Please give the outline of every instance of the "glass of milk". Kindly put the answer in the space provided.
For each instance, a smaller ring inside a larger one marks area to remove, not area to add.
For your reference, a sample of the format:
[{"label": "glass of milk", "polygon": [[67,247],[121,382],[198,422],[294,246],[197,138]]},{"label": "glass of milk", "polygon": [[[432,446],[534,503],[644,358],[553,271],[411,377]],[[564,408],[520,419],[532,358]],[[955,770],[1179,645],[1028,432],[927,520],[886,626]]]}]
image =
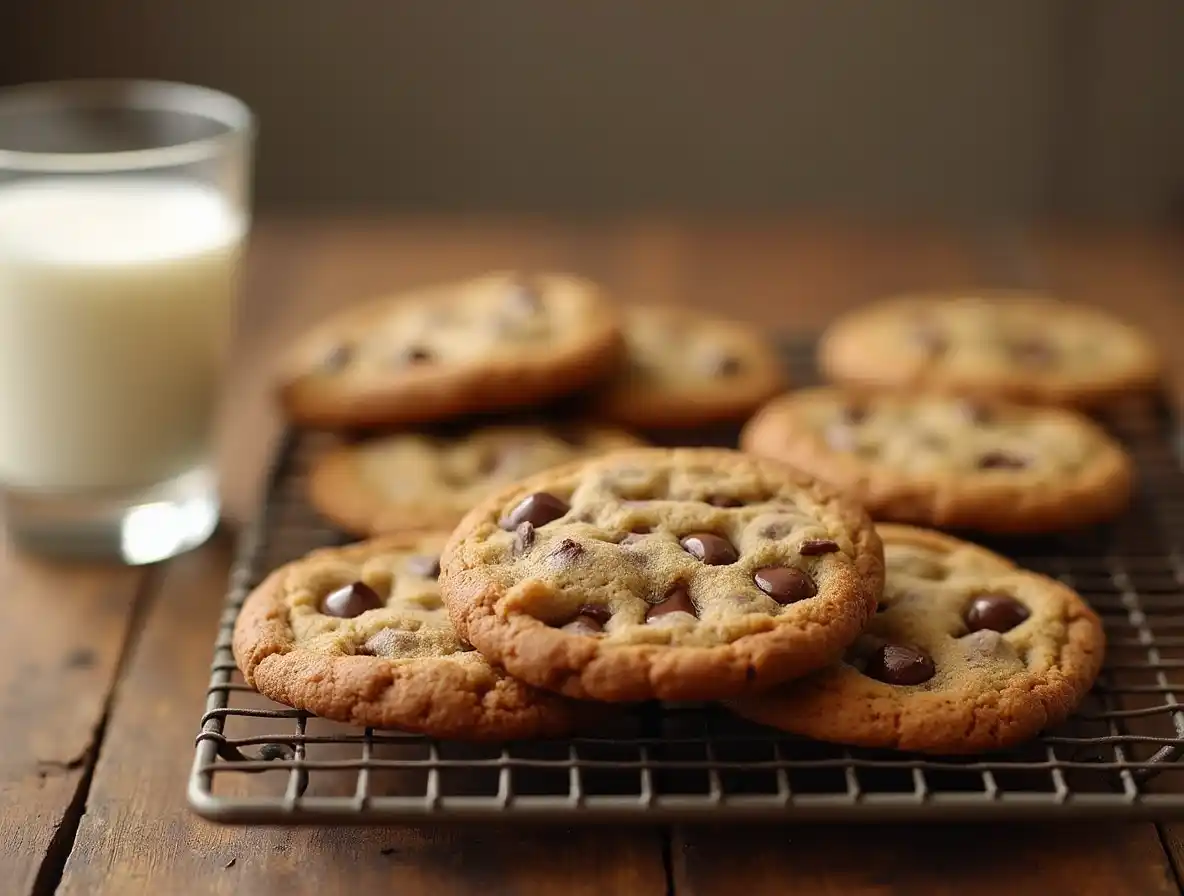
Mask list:
[{"label": "glass of milk", "polygon": [[142,81],[76,81],[26,85],[0,90],[0,502],[9,539],[32,550],[68,557],[102,557],[136,565],[165,559],[205,542],[217,525],[220,507],[212,455],[213,420],[230,337],[233,302],[249,219],[253,122],[248,108],[230,96],[196,86]]}]

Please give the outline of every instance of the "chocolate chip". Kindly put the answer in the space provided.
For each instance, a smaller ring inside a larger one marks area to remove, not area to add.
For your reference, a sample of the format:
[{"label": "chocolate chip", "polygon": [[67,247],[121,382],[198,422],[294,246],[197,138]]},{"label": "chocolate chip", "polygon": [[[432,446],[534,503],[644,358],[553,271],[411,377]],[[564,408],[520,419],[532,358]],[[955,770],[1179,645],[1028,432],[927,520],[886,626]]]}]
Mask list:
[{"label": "chocolate chip", "polygon": [[706,503],[722,508],[732,508],[745,506],[743,501],[735,497],[723,495],[714,495],[706,498]]},{"label": "chocolate chip", "polygon": [[709,361],[710,370],[715,376],[724,377],[731,377],[736,375],[742,370],[742,363],[740,359],[733,355],[727,354],[722,354],[711,357]]},{"label": "chocolate chip", "polygon": [[877,604],[876,609],[877,614],[885,612],[889,609],[889,605],[881,599]]},{"label": "chocolate chip", "polygon": [[562,626],[561,630],[571,634],[586,635],[594,635],[603,632],[603,625],[594,618],[586,615],[579,615],[570,622]]},{"label": "chocolate chip", "polygon": [[514,545],[514,554],[517,556],[527,553],[534,544],[536,536],[534,525],[528,521],[524,521],[519,524],[515,530]]},{"label": "chocolate chip", "polygon": [[685,586],[675,586],[666,595],[660,603],[653,605],[647,610],[646,617],[647,621],[675,612],[686,613],[697,617],[696,609]]},{"label": "chocolate chip", "polygon": [[580,607],[578,611],[578,616],[588,617],[596,622],[602,627],[608,622],[611,617],[612,613],[607,607],[590,604],[585,604]]},{"label": "chocolate chip", "polygon": [[985,629],[1001,633],[1011,630],[1029,618],[1030,612],[1024,605],[1009,595],[997,594],[975,596],[966,612],[965,619],[968,629],[973,632]]},{"label": "chocolate chip", "polygon": [[585,553],[582,545],[570,538],[563,538],[552,552],[552,557],[567,563],[573,562]]},{"label": "chocolate chip", "polygon": [[433,360],[433,355],[427,348],[417,345],[413,345],[403,350],[398,357],[398,361],[403,364],[410,365],[415,365],[427,363]]},{"label": "chocolate chip", "polygon": [[792,567],[771,566],[758,569],[754,574],[754,581],[758,588],[780,604],[785,605],[813,597],[817,592],[816,585],[808,575]]},{"label": "chocolate chip", "polygon": [[547,492],[536,492],[522,499],[502,522],[502,528],[509,530],[515,529],[523,522],[529,522],[535,527],[540,527],[565,515],[570,509],[569,505],[557,497]]},{"label": "chocolate chip", "polygon": [[839,546],[835,541],[828,539],[808,539],[803,541],[799,547],[799,553],[803,556],[813,556],[836,552],[840,550]]},{"label": "chocolate chip", "polygon": [[363,582],[357,581],[332,592],[323,599],[321,609],[323,614],[340,618],[354,618],[370,610],[381,608],[385,604],[377,592]]},{"label": "chocolate chip", "polygon": [[437,578],[440,573],[440,559],[438,555],[418,555],[407,558],[406,567],[408,571],[415,575],[427,578]]},{"label": "chocolate chip", "polygon": [[1004,451],[990,451],[980,456],[977,465],[979,469],[1018,470],[1028,466],[1027,460]]},{"label": "chocolate chip", "polygon": [[869,413],[866,407],[861,405],[845,405],[840,409],[839,414],[840,420],[846,424],[859,424],[865,421]]},{"label": "chocolate chip", "polygon": [[335,346],[326,354],[322,361],[322,368],[327,371],[335,372],[342,370],[352,359],[354,352],[352,345],[342,343]]},{"label": "chocolate chip", "polygon": [[935,667],[931,658],[923,652],[915,648],[887,643],[870,654],[863,671],[868,676],[888,684],[905,686],[920,684],[932,678],[935,673]]},{"label": "chocolate chip", "polygon": [[736,562],[738,558],[738,554],[735,548],[727,539],[711,533],[695,533],[683,537],[679,542],[682,548],[697,559],[708,565],[726,565]]}]

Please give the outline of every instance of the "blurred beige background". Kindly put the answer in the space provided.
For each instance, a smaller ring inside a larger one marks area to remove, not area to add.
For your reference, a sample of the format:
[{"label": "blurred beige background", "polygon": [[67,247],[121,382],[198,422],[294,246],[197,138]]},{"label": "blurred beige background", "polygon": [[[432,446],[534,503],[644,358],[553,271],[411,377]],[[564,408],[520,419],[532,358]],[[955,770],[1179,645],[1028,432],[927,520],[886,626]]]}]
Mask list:
[{"label": "blurred beige background", "polygon": [[0,83],[77,76],[135,75],[200,82],[238,93],[257,109],[262,122],[258,192],[264,206],[569,213],[770,211],[799,210],[986,218],[1066,215],[1159,221],[1184,205],[1184,3],[1177,0],[966,0],[678,2],[674,0],[503,0],[499,2],[380,0],[136,0],[132,2],[24,2],[0,3]]}]

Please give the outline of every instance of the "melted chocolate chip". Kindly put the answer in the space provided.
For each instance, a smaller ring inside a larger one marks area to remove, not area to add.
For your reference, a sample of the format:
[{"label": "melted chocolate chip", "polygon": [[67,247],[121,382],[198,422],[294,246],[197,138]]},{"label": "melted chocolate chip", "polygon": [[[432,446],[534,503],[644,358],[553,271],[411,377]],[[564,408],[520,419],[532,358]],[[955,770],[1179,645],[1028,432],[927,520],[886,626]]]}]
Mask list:
[{"label": "melted chocolate chip", "polygon": [[336,372],[341,370],[348,365],[354,354],[354,350],[351,345],[342,343],[335,346],[326,354],[322,361],[322,368],[327,371],[332,372]]},{"label": "melted chocolate chip", "polygon": [[1022,469],[1028,466],[1027,460],[1004,451],[990,451],[979,457],[977,464],[978,468],[985,470],[991,469],[998,470],[1015,470]]},{"label": "melted chocolate chip", "polygon": [[326,615],[342,618],[354,618],[367,611],[380,608],[384,605],[384,601],[372,588],[360,580],[332,592],[323,599],[320,611]]},{"label": "melted chocolate chip", "polygon": [[595,621],[602,627],[608,622],[611,617],[612,613],[607,607],[590,604],[585,604],[580,607],[577,615],[590,618]]},{"label": "melted chocolate chip", "polygon": [[739,556],[735,548],[726,538],[710,533],[694,533],[681,538],[680,544],[686,552],[708,565],[726,565],[736,562]]},{"label": "melted chocolate chip", "polygon": [[711,361],[711,371],[714,375],[725,378],[737,375],[742,370],[742,363],[740,359],[733,355],[727,354],[723,354],[715,357]]},{"label": "melted chocolate chip", "polygon": [[840,421],[846,424],[859,424],[863,422],[867,419],[869,413],[866,407],[859,405],[844,405],[839,412]]},{"label": "melted chocolate chip", "polygon": [[900,645],[886,644],[871,653],[867,659],[863,674],[888,684],[905,686],[920,684],[932,678],[935,673],[935,667],[932,659],[926,653],[914,648]]},{"label": "melted chocolate chip", "polygon": [[552,557],[567,563],[573,562],[585,553],[582,545],[570,538],[563,538],[552,552]]},{"label": "melted chocolate chip", "polygon": [[415,365],[427,363],[433,360],[433,355],[428,349],[422,346],[414,345],[405,349],[398,357],[399,362],[406,365]]},{"label": "melted chocolate chip", "polygon": [[519,524],[515,530],[514,545],[514,553],[517,557],[528,552],[533,545],[536,537],[535,528],[529,521],[524,521]]},{"label": "melted chocolate chip", "polygon": [[1002,633],[1011,630],[1029,618],[1030,612],[1024,605],[1009,595],[998,594],[979,595],[971,601],[965,616],[966,625],[971,632],[986,630]]},{"label": "melted chocolate chip", "polygon": [[839,545],[835,541],[828,539],[808,539],[803,541],[799,547],[799,553],[803,556],[813,556],[836,552],[840,550]]},{"label": "melted chocolate chip", "polygon": [[586,635],[593,635],[601,633],[604,625],[591,616],[581,614],[576,617],[570,622],[564,625],[561,630],[571,634]]},{"label": "melted chocolate chip", "polygon": [[813,597],[817,592],[816,585],[808,575],[799,570],[789,567],[772,566],[759,569],[754,573],[754,581],[758,588],[778,603],[784,605]]},{"label": "melted chocolate chip", "polygon": [[406,569],[413,574],[427,578],[437,578],[440,573],[440,559],[438,555],[417,555],[408,558],[406,562]]},{"label": "melted chocolate chip", "polygon": [[707,504],[722,508],[734,508],[744,506],[744,501],[731,496],[721,495],[708,496],[705,500]]},{"label": "melted chocolate chip", "polygon": [[501,523],[502,527],[508,530],[515,529],[523,522],[530,522],[535,528],[540,527],[565,515],[570,509],[569,505],[562,500],[547,492],[536,492],[522,499]]},{"label": "melted chocolate chip", "polygon": [[685,586],[675,586],[666,595],[660,603],[653,605],[647,610],[646,617],[647,621],[672,613],[679,612],[697,616],[696,609]]}]

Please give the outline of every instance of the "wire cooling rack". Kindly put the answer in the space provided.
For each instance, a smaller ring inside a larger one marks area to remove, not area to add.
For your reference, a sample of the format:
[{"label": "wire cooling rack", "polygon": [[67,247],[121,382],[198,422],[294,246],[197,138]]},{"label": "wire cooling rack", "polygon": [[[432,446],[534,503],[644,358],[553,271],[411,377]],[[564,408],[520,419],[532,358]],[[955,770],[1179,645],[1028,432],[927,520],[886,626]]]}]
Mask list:
[{"label": "wire cooling rack", "polygon": [[[832,821],[936,820],[1011,817],[1071,818],[1086,815],[1143,817],[1184,816],[1184,480],[1176,429],[1165,409],[1150,403],[1122,409],[1104,422],[1131,450],[1140,472],[1140,489],[1129,514],[1108,526],[1074,536],[998,541],[987,545],[1034,569],[1059,578],[1079,591],[1103,617],[1109,638],[1107,662],[1100,680],[1074,719],[1018,750],[970,758],[948,759],[838,747],[782,734],[738,719],[710,705],[649,704],[625,712],[592,737],[490,746],[431,740],[421,736],[338,725],[267,701],[243,683],[230,651],[233,624],[244,596],[272,569],[317,547],[344,542],[305,502],[304,482],[309,460],[322,446],[317,437],[288,434],[277,453],[260,518],[243,538],[215,645],[208,695],[189,785],[189,805],[207,819],[235,823],[395,823],[427,820],[670,821],[761,819]],[[785,347],[795,383],[812,379],[812,344],[798,341]]]}]

